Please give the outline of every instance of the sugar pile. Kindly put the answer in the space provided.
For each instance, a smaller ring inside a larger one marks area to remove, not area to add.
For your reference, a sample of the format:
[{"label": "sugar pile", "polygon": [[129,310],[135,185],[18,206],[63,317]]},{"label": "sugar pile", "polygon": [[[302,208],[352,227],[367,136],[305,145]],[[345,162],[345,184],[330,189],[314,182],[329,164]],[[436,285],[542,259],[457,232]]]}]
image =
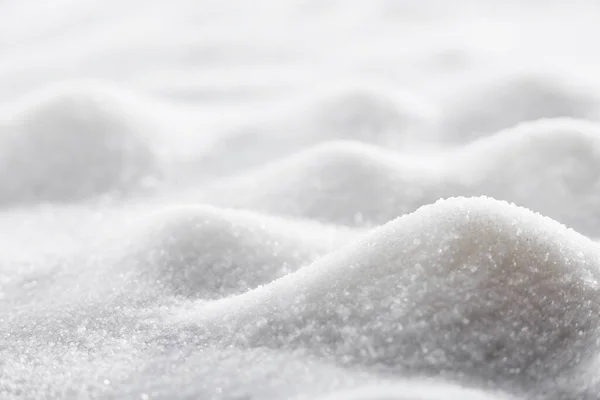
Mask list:
[{"label": "sugar pile", "polygon": [[466,0],[459,5],[438,1],[348,1],[272,0],[256,3],[175,0],[171,2],[61,0],[50,6],[38,0],[0,2],[0,265],[0,398],[204,399],[569,400],[600,399],[600,223],[600,144],[598,59],[594,52],[599,6],[589,0],[570,5]]}]

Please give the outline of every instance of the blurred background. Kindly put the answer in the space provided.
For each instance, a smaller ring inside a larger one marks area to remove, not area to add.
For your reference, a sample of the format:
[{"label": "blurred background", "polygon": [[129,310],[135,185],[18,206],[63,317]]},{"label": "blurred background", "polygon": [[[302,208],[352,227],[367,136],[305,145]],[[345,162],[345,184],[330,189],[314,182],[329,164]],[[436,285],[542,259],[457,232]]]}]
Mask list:
[{"label": "blurred background", "polygon": [[[103,0],[2,0],[0,4],[0,130],[9,134],[0,136],[0,177],[6,183],[0,201],[79,199],[140,183],[145,188],[185,189],[261,166],[327,141],[353,140],[420,157],[432,151],[458,148],[526,121],[562,117],[596,121],[600,115],[600,89],[598,45],[600,3],[593,1],[550,1],[264,0],[253,2],[238,0],[109,1]],[[594,207],[599,197],[584,191],[596,184],[595,162],[600,154],[586,154],[585,138],[565,139],[579,148],[557,153],[541,150],[544,161],[530,161],[526,143],[497,153],[471,151],[448,158],[437,156],[426,162],[440,170],[455,168],[457,157],[468,162],[462,171],[438,174],[433,192],[412,200],[377,223],[444,196],[485,194],[519,203],[565,222],[570,222],[549,199],[565,195]],[[526,171],[531,177],[514,184],[505,175],[493,188],[480,183],[495,179],[502,166],[514,164],[513,175]],[[560,171],[545,175],[547,184],[531,185],[540,171],[547,171],[555,159]],[[527,156],[511,159],[510,153],[524,151]],[[499,159],[486,171],[488,157]],[[581,129],[567,127],[577,138]],[[584,181],[574,190],[572,179]]]},{"label": "blurred background", "polygon": [[197,136],[208,123],[234,124],[249,107],[262,110],[281,101],[333,87],[342,89],[380,85],[390,92],[409,91],[437,108],[453,103],[471,82],[536,75],[570,85],[582,85],[592,92],[598,87],[597,69],[600,59],[596,44],[600,3],[590,0],[563,1],[391,0],[263,0],[256,2],[237,0],[110,1],[98,0],[3,0],[0,4],[0,107],[23,95],[51,84],[78,79],[94,79],[108,82],[167,101],[179,113],[175,119]]}]

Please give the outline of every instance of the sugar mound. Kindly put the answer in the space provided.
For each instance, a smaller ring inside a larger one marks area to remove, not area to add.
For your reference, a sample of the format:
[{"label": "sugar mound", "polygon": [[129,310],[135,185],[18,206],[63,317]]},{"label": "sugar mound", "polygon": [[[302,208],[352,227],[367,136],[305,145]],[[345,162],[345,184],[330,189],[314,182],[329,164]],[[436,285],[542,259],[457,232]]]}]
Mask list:
[{"label": "sugar mound", "polygon": [[[354,226],[368,226],[380,224],[442,198],[456,196],[475,196],[484,195],[512,202],[553,218],[585,234],[600,236],[600,205],[597,194],[600,190],[600,125],[588,121],[566,118],[552,118],[523,123],[450,151],[422,154],[420,158],[355,141],[332,141],[307,149],[285,159],[223,181],[207,189],[201,199],[218,205],[252,209],[274,214],[316,219],[324,222]],[[253,190],[258,184],[260,191]]]},{"label": "sugar mound", "polygon": [[460,177],[465,186],[471,187],[479,194],[484,194],[498,199],[510,201],[534,210],[577,229],[580,233],[596,235],[600,234],[600,203],[598,195],[600,191],[600,125],[586,121],[564,118],[557,118],[524,123],[475,142],[454,154],[449,163],[459,168],[455,175]]},{"label": "sugar mound", "polygon": [[441,139],[450,142],[466,142],[512,126],[518,123],[537,119],[558,117],[589,118],[597,115],[600,108],[599,98],[572,87],[558,79],[528,74],[523,75],[496,77],[486,83],[479,82],[461,99],[453,98],[449,103],[443,116]]},{"label": "sugar mound", "polygon": [[390,0],[154,1],[0,0],[0,391],[0,399],[225,400],[384,400],[600,400],[600,88],[598,47],[600,2],[486,1],[398,1]]},{"label": "sugar mound", "polygon": [[[139,214],[121,234],[112,233],[110,239],[62,261],[53,269],[12,284],[17,289],[1,300],[3,313],[0,319],[0,356],[4,364],[0,397],[12,398],[24,392],[29,397],[61,397],[67,391],[75,396],[139,396],[149,390],[168,398],[188,392],[204,398],[221,386],[231,393],[242,391],[276,397],[284,392],[295,394],[310,392],[305,386],[293,386],[300,378],[317,393],[360,379],[366,383],[366,374],[352,374],[337,366],[279,353],[247,352],[189,345],[188,341],[177,337],[179,329],[170,322],[171,314],[191,299],[210,303],[210,299],[244,292],[294,271],[347,242],[355,233],[348,230],[325,226],[314,222],[272,218],[246,212],[219,209],[203,206],[177,206],[148,214],[142,209],[126,209],[121,212]],[[248,369],[247,375],[235,377],[237,368]],[[98,386],[98,376],[111,384]],[[274,373],[280,373],[279,379],[265,380]],[[173,352],[160,353],[163,346]],[[287,373],[280,374],[285,364]],[[305,371],[310,364],[315,370]],[[39,376],[39,371],[51,371]]]},{"label": "sugar mound", "polygon": [[549,219],[521,208],[488,198],[456,198],[437,202],[387,224],[349,246],[271,284],[241,296],[207,305],[201,304],[181,317],[200,339],[247,347],[265,347],[291,351],[298,350],[346,365],[407,376],[436,376],[482,386],[493,381],[496,388],[527,392],[546,389],[580,373],[594,360],[600,331],[599,271],[600,257],[596,243]]},{"label": "sugar mound", "polygon": [[420,131],[424,130],[430,119],[434,118],[435,114],[434,110],[416,99],[408,96],[391,96],[380,90],[347,90],[331,95],[312,105],[309,119],[305,116],[296,122],[299,130],[305,135],[321,140],[335,140],[339,139],[354,140],[360,140],[368,143],[385,144],[402,144]]},{"label": "sugar mound", "polygon": [[[293,110],[287,110],[282,117],[261,122],[254,126],[246,126],[238,128],[216,143],[213,149],[204,158],[202,167],[227,172],[261,164],[266,159],[278,158],[306,147],[333,140],[354,140],[389,146],[399,147],[414,140],[415,136],[429,128],[435,118],[435,112],[425,104],[408,96],[389,96],[377,89],[347,89],[321,93],[317,99],[311,98],[306,103],[294,104]],[[235,152],[236,158],[234,163],[224,155]]]},{"label": "sugar mound", "polygon": [[[459,192],[450,181],[446,181],[435,167],[424,165],[373,145],[351,141],[333,141],[317,146],[256,170],[223,182],[212,188],[207,189],[204,200],[220,205],[257,210],[275,214],[315,219],[324,222],[356,226],[381,224],[440,198],[445,194]],[[251,190],[256,186],[260,187],[261,191]]]},{"label": "sugar mound", "polygon": [[134,282],[160,286],[159,292],[195,298],[210,299],[241,293],[272,281],[298,269],[339,246],[354,235],[347,230],[338,229],[315,223],[274,218],[242,211],[227,210],[204,206],[182,206],[165,210],[152,217],[151,222],[143,223],[131,237],[128,244],[117,250],[118,259],[112,263],[122,270],[130,270]]},{"label": "sugar mound", "polygon": [[134,112],[129,112],[127,104],[120,101],[117,94],[85,86],[79,87],[75,86],[50,90],[27,101],[0,126],[0,203],[8,204],[34,202],[69,202],[103,194],[117,194],[127,192],[150,181],[158,172],[157,162],[152,150],[143,139],[144,131],[150,129],[146,118],[137,118]]},{"label": "sugar mound", "polygon": [[27,276],[17,287],[35,281],[35,297],[48,297],[43,307],[50,307],[57,313],[72,308],[68,301],[75,296],[84,296],[92,307],[105,303],[134,306],[158,302],[170,297],[210,300],[242,293],[273,281],[306,265],[342,245],[356,235],[348,229],[332,227],[308,221],[285,220],[241,211],[218,209],[206,206],[179,206],[152,213],[106,243],[59,261],[56,267],[39,275]]}]

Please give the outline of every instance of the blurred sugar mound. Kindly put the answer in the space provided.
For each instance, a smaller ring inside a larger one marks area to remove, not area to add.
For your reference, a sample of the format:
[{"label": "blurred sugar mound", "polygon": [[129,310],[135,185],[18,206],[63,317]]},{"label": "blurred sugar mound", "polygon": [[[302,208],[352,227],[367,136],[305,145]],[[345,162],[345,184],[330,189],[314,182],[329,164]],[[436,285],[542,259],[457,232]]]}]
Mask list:
[{"label": "blurred sugar mound", "polygon": [[526,122],[451,150],[411,154],[390,151],[378,146],[358,141],[341,140],[324,143],[299,152],[286,158],[222,181],[206,189],[201,199],[218,205],[252,209],[273,214],[315,219],[325,222],[353,226],[369,226],[381,224],[442,198],[457,196],[473,196],[484,195],[512,202],[551,217],[585,234],[600,235],[600,125],[588,121],[565,118],[555,118]]},{"label": "blurred sugar mound", "polygon": [[500,75],[486,81],[473,82],[472,86],[459,96],[454,96],[447,102],[442,119],[441,140],[452,143],[463,143],[512,126],[521,122],[558,117],[586,118],[599,117],[600,101],[594,94],[570,85],[556,77],[528,74],[517,75]]},{"label": "blurred sugar mound", "polygon": [[[270,116],[254,125],[239,127],[217,142],[211,152],[204,157],[201,165],[213,171],[229,172],[264,163],[266,159],[280,158],[303,148],[334,140],[353,140],[398,148],[416,141],[419,134],[431,130],[437,117],[435,109],[422,101],[407,94],[400,93],[392,95],[381,89],[370,87],[368,88],[351,88],[322,91],[294,104],[291,109],[280,110],[274,109]],[[236,153],[235,161],[225,155]]]},{"label": "blurred sugar mound", "polygon": [[476,189],[479,194],[483,194],[499,199],[510,201],[534,210],[564,223],[585,234],[596,235],[600,234],[600,146],[600,124],[567,118],[555,118],[522,123],[517,126],[479,140],[459,150],[452,156],[450,164],[459,167],[455,175],[460,176],[464,185]]},{"label": "blurred sugar mound", "polygon": [[400,145],[410,140],[414,140],[414,135],[421,133],[436,116],[434,108],[423,101],[412,95],[399,91],[393,94],[380,88],[371,88],[338,90],[327,95],[322,95],[320,99],[312,102],[311,106],[303,117],[296,121],[298,134],[316,140],[332,140],[341,139],[354,140],[383,145]]},{"label": "blurred sugar mound", "polygon": [[[354,226],[377,225],[414,210],[420,206],[434,201],[445,194],[458,191],[445,186],[436,168],[386,150],[377,146],[357,141],[334,141],[318,145],[240,176],[222,182],[207,190],[206,199],[216,204],[258,210],[274,214],[316,219],[324,222]],[[262,190],[251,190],[257,184]]]},{"label": "blurred sugar mound", "polygon": [[155,179],[159,170],[156,159],[144,136],[152,127],[147,120],[147,116],[120,99],[119,93],[95,86],[84,85],[55,88],[36,95],[21,104],[0,127],[0,203],[9,204],[36,202],[70,202],[104,194],[118,195],[139,188]]}]

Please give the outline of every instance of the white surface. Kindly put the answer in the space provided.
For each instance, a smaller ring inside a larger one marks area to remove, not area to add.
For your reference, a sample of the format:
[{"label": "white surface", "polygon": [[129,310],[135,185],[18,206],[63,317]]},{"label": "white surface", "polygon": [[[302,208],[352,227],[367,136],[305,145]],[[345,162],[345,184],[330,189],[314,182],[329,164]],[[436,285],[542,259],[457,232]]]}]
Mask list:
[{"label": "white surface", "polygon": [[0,0],[0,398],[231,399],[600,399],[600,295],[600,249],[592,239],[600,237],[600,87],[597,46],[599,5],[592,1],[556,2],[336,0],[194,1]]}]

